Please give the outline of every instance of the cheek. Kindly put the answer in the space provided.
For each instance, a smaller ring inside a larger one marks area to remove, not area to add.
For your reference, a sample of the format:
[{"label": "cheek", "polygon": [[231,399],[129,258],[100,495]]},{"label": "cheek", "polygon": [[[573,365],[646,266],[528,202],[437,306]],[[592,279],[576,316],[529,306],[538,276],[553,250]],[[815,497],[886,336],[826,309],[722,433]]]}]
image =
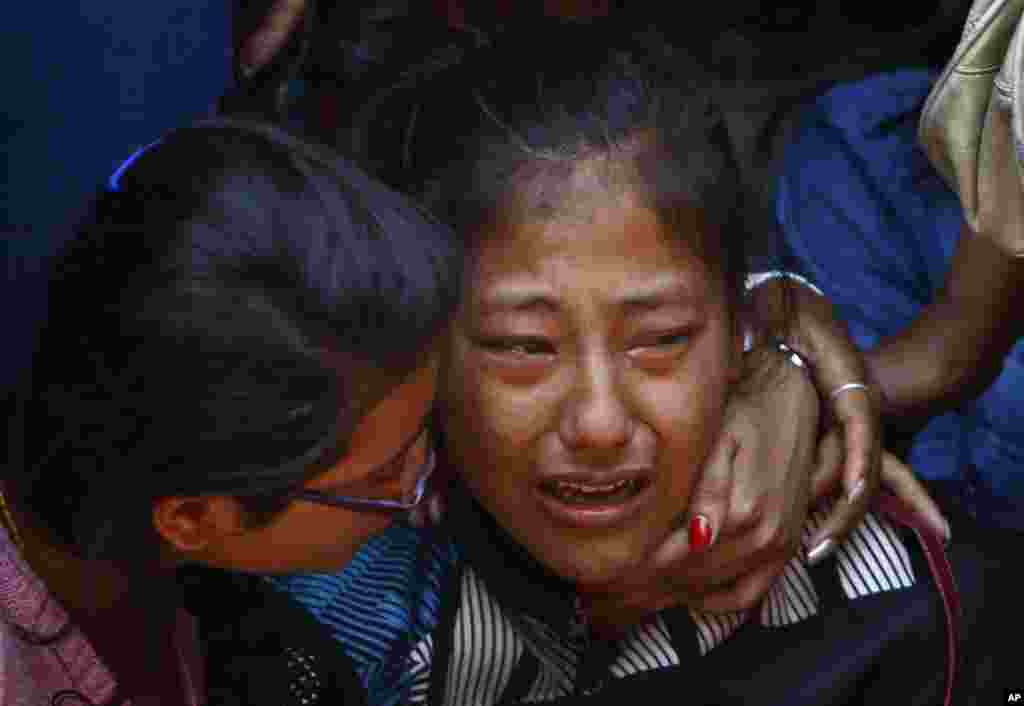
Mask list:
[{"label": "cheek", "polygon": [[[346,545],[360,546],[368,539],[391,524],[394,518],[387,513],[360,512],[314,503],[295,503],[295,509],[292,516],[284,518],[288,524],[280,529],[286,531],[291,537],[304,538],[307,543],[328,549],[337,548],[340,552]],[[301,507],[301,514],[296,512]]]},{"label": "cheek", "polygon": [[222,555],[216,558],[215,565],[236,570],[273,573],[303,571],[333,572],[343,569],[368,540],[389,527],[395,518],[386,514],[354,513],[341,509],[305,503],[295,503],[266,527],[248,531],[236,537],[224,546]]},{"label": "cheek", "polygon": [[549,427],[556,404],[549,386],[509,384],[495,366],[486,361],[486,353],[472,350],[465,346],[454,346],[449,361],[441,406],[444,416],[444,428],[449,447],[460,463],[470,466],[482,464],[507,463],[529,459],[527,451],[533,441]]},{"label": "cheek", "polygon": [[719,358],[706,358],[694,356],[688,363],[685,370],[667,378],[656,381],[649,381],[640,389],[638,396],[647,411],[645,416],[651,423],[661,443],[662,461],[671,474],[673,488],[687,487],[697,478],[703,465],[722,426],[724,409],[729,389],[730,368]]},{"label": "cheek", "polygon": [[305,557],[296,557],[306,570],[335,571],[344,568],[361,549],[366,542],[385,530],[393,523],[395,516],[384,513],[356,513],[337,508],[323,507],[321,512],[311,513],[293,528],[292,534],[309,548]]}]

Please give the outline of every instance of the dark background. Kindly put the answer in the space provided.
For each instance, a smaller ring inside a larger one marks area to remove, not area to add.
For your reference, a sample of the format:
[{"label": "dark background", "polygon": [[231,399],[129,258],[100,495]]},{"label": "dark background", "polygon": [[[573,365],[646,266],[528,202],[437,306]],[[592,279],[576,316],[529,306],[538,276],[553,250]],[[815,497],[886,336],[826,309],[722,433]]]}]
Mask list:
[{"label": "dark background", "polygon": [[[2,129],[6,160],[1,221],[5,277],[0,293],[3,321],[0,385],[10,384],[29,359],[32,326],[45,311],[39,272],[44,259],[65,236],[92,192],[126,156],[167,129],[206,113],[231,80],[231,19],[243,24],[260,15],[267,0],[247,0],[233,13],[228,0],[62,0],[58,2],[6,0],[0,42],[5,91]],[[736,97],[749,119],[748,157],[754,161],[758,135],[786,106],[834,81],[897,66],[943,64],[954,48],[971,1],[965,0],[910,1],[881,4],[850,0],[783,2],[744,0],[700,2],[631,2],[620,0],[417,0],[365,3],[349,1],[355,35],[370,23],[392,15],[421,13],[487,28],[545,13],[638,13],[655,19],[664,30],[682,42],[699,45],[731,76],[756,79]]]},{"label": "dark background", "polygon": [[133,149],[152,140],[165,129],[204,113],[227,84],[230,61],[228,13],[223,0],[7,0],[0,11],[0,61],[3,68],[4,108],[1,121],[5,158],[1,222],[5,277],[0,294],[3,351],[0,381],[8,383],[28,359],[30,327],[43,311],[38,271],[43,256],[54,250],[92,192]]}]

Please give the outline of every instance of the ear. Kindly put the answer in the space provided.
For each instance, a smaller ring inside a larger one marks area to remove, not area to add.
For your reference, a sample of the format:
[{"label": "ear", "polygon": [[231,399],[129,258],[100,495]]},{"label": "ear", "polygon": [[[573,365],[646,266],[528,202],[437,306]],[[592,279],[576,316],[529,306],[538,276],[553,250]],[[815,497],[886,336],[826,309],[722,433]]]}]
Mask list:
[{"label": "ear", "polygon": [[235,498],[219,495],[199,497],[183,497],[175,496],[162,498],[154,502],[152,516],[154,527],[162,539],[168,543],[175,552],[188,556],[201,553],[208,548],[217,545],[226,537],[237,534],[244,530],[243,510]]}]

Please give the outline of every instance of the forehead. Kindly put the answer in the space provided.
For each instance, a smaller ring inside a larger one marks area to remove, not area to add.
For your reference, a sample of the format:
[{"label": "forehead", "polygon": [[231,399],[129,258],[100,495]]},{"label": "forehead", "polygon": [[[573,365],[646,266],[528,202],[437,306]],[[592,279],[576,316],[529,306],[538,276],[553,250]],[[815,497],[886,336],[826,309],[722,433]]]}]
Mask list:
[{"label": "forehead", "polygon": [[692,209],[681,211],[670,227],[636,193],[605,193],[603,199],[592,195],[585,219],[577,209],[566,215],[557,214],[542,220],[495,224],[481,231],[471,270],[474,285],[467,290],[479,303],[528,297],[531,290],[541,287],[553,292],[587,290],[599,299],[609,296],[637,301],[668,296],[695,299],[706,293],[711,284],[709,271],[690,244],[699,238],[700,221],[698,213]]},{"label": "forehead", "polygon": [[562,221],[586,221],[592,218],[594,206],[631,191],[638,193],[645,191],[641,166],[646,160],[664,158],[654,137],[643,131],[600,148],[589,147],[585,145],[569,146],[565,157],[546,160],[540,159],[525,163],[513,173],[503,198],[502,209],[511,220],[530,222],[556,218]]}]

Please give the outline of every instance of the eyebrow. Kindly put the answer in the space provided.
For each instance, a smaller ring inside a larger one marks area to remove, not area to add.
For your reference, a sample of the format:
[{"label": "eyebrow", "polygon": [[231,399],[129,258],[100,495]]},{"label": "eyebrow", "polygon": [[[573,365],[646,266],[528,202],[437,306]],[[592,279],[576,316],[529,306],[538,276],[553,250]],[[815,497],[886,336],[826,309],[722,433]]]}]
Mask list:
[{"label": "eyebrow", "polygon": [[[669,275],[655,278],[649,282],[628,290],[611,302],[626,310],[650,310],[668,306],[682,306],[688,308],[698,308],[699,297],[685,279],[677,275]],[[541,310],[547,313],[557,313],[560,308],[556,297],[548,287],[526,284],[509,284],[498,286],[482,297],[480,307],[482,311],[497,310],[526,311]]]},{"label": "eyebrow", "polygon": [[672,276],[656,279],[650,283],[631,290],[618,300],[619,305],[628,310],[649,310],[669,306],[680,306],[694,309],[698,307],[700,299],[693,286],[688,283],[686,279],[678,276]]},{"label": "eyebrow", "polygon": [[484,296],[480,302],[482,310],[507,310],[518,311],[543,310],[549,313],[556,313],[559,309],[557,300],[549,288],[531,285],[515,284],[507,284],[498,286]]}]

